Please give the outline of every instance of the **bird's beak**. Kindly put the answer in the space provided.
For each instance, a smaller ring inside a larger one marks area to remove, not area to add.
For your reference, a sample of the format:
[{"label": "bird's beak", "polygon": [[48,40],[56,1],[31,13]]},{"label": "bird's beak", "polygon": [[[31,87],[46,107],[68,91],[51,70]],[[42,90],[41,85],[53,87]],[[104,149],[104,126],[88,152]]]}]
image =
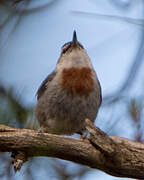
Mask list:
[{"label": "bird's beak", "polygon": [[76,31],[74,31],[73,34],[73,38],[72,43],[73,47],[76,47],[78,43],[77,38]]}]

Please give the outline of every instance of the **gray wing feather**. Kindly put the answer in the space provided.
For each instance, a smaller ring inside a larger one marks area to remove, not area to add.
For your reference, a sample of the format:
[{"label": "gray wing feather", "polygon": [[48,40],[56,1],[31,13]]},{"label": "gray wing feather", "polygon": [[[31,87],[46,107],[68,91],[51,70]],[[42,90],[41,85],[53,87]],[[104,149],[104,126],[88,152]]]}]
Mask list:
[{"label": "gray wing feather", "polygon": [[48,83],[53,80],[54,77],[56,73],[54,70],[52,73],[48,75],[44,81],[43,81],[38,90],[36,94],[37,95],[37,99],[38,99],[43,95],[45,91],[48,87]]},{"label": "gray wing feather", "polygon": [[102,102],[102,93],[101,86],[99,81],[98,79],[98,84],[100,92],[99,97],[100,95],[100,99],[99,106],[100,106]]}]

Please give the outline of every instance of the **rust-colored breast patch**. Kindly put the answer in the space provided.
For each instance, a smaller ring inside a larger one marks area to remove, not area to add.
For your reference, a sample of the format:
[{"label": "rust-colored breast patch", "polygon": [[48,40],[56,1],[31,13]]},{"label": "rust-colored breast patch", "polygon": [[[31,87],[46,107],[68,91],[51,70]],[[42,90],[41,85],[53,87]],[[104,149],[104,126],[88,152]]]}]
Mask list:
[{"label": "rust-colored breast patch", "polygon": [[94,86],[94,82],[92,76],[92,70],[89,68],[84,67],[82,68],[76,68],[72,67],[74,68],[65,69],[63,70],[62,75],[62,82],[61,84],[63,89],[69,91],[73,94],[84,95],[86,96],[93,90]]}]

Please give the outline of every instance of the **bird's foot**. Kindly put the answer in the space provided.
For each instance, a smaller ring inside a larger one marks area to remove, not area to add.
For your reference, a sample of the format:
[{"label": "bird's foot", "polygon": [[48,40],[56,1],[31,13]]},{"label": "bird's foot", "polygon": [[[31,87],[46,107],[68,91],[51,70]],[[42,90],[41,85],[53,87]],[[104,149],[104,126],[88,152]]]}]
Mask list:
[{"label": "bird's foot", "polygon": [[39,133],[44,133],[44,131],[45,133],[44,128],[40,127],[37,131]]},{"label": "bird's foot", "polygon": [[79,134],[80,134],[80,139],[85,140],[89,139],[88,138],[88,134],[89,134],[87,130],[83,130],[76,133]]},{"label": "bird's foot", "polygon": [[80,139],[84,140],[88,138],[88,131],[84,130],[86,131],[82,132],[81,137]]}]

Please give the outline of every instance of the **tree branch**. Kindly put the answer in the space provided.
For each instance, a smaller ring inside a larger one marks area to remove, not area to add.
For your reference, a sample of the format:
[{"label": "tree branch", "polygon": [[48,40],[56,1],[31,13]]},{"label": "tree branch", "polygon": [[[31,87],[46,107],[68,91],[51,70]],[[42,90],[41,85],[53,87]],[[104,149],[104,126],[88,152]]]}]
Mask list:
[{"label": "tree branch", "polygon": [[[6,126],[0,124],[0,152],[18,152],[18,153],[15,158],[21,158],[17,160],[15,165],[20,167],[25,160],[26,162],[26,158],[40,156],[54,157],[70,161],[91,167],[97,169],[101,170],[113,176],[120,177],[125,177],[143,179],[144,177],[144,144],[128,140],[127,139],[113,136],[108,136],[99,129],[94,126],[88,118],[86,121],[86,127],[90,134],[91,135],[89,140],[81,140],[63,137],[46,133],[39,133],[33,130],[25,129],[19,129]],[[20,162],[20,165],[17,163]],[[19,154],[23,156],[17,155]]]}]

